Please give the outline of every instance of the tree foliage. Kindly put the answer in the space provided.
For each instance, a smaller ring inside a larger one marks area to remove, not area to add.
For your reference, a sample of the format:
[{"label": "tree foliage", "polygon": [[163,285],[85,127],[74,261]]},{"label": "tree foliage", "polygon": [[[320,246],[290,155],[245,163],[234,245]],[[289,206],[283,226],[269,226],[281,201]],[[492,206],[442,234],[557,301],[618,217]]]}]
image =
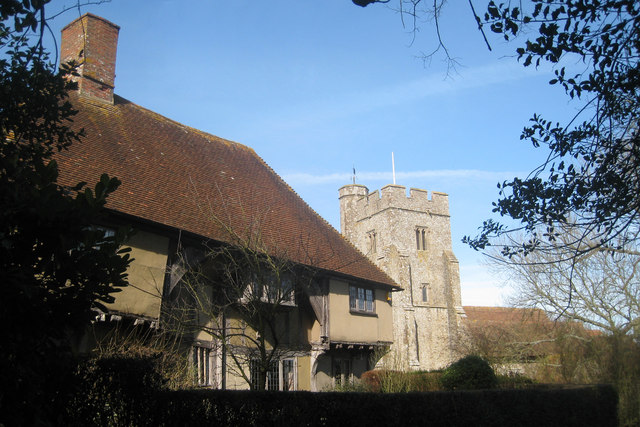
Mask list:
[{"label": "tree foliage", "polygon": [[54,154],[80,141],[83,133],[72,130],[70,125],[75,112],[66,94],[76,86],[64,76],[73,71],[72,65],[56,70],[41,42],[46,25],[45,6],[48,1],[3,1],[0,5],[0,187],[0,283],[3,287],[0,302],[0,321],[2,325],[0,359],[0,423],[30,424],[47,420],[46,410],[58,394],[50,378],[60,372],[72,338],[85,327],[98,309],[114,299],[112,294],[127,284],[126,269],[130,261],[127,253],[120,246],[127,234],[123,229],[111,235],[95,225],[100,223],[106,197],[118,187],[119,181],[104,174],[92,190],[82,183],[70,188],[57,184],[58,170]]},{"label": "tree foliage", "polygon": [[[524,44],[516,49],[518,59],[525,66],[539,66],[546,63],[553,65],[555,76],[549,83],[558,86],[570,98],[580,102],[580,111],[567,123],[559,123],[540,114],[534,114],[529,125],[523,129],[521,139],[548,150],[548,158],[525,178],[516,178],[499,184],[500,197],[494,205],[494,213],[509,219],[509,225],[493,219],[485,221],[477,236],[463,239],[474,249],[483,249],[499,240],[506,255],[542,250],[565,250],[565,257],[578,256],[597,247],[624,250],[626,245],[638,240],[639,225],[638,210],[640,206],[638,119],[639,107],[640,5],[634,0],[577,1],[571,0],[488,1],[485,13],[477,13],[473,1],[469,0],[469,7],[488,46],[491,50],[485,28],[509,41],[524,39]],[[397,0],[395,8],[405,26],[408,21],[414,33],[419,30],[418,24],[430,20],[438,41],[436,49],[424,56],[428,58],[443,51],[450,66],[455,63],[441,37],[439,19],[447,0]],[[571,245],[558,247],[557,236],[572,227],[575,238]],[[508,241],[496,238],[523,230],[526,238]],[[359,0],[353,2],[362,7],[376,3],[388,3],[387,0]],[[583,244],[588,235],[591,245]]]},{"label": "tree foliage", "polygon": [[[496,237],[524,231],[524,239],[507,239],[502,247],[504,255],[527,254],[535,250],[563,251],[562,259],[578,257],[598,247],[625,251],[638,240],[640,197],[640,143],[638,125],[640,106],[640,5],[632,0],[612,0],[593,2],[565,0],[533,0],[522,6],[520,2],[498,4],[490,1],[486,13],[479,23],[490,26],[491,30],[509,40],[519,37],[535,25],[538,35],[529,37],[516,53],[524,66],[539,65],[546,62],[554,66],[555,77],[548,83],[561,87],[568,97],[580,99],[582,107],[569,123],[561,124],[536,114],[522,133],[521,139],[530,141],[534,147],[545,146],[549,153],[546,161],[524,179],[517,178],[499,184],[500,198],[494,205],[494,212],[517,221],[519,226],[510,226],[491,220],[485,222],[478,237],[463,239],[475,249],[483,249],[496,241]],[[559,240],[560,235],[572,236],[571,240]]]}]

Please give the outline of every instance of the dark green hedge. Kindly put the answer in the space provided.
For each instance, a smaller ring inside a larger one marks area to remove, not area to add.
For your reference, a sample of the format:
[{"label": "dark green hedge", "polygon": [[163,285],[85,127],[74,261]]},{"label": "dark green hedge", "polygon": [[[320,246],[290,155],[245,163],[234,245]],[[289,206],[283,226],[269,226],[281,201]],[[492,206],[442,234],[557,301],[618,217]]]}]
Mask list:
[{"label": "dark green hedge", "polygon": [[[112,420],[126,420],[125,425],[172,426],[176,425],[205,426],[328,426],[345,425],[426,426],[459,426],[463,425],[486,426],[616,426],[616,394],[610,386],[595,386],[569,389],[499,390],[389,394],[365,393],[325,393],[295,392],[291,393],[205,390],[156,392],[152,405],[147,399],[145,407],[129,407],[130,413],[112,417]],[[123,405],[113,405],[123,411]]]},{"label": "dark green hedge", "polygon": [[440,379],[444,389],[449,390],[469,390],[492,389],[498,385],[498,380],[492,368],[486,360],[476,355],[468,355],[453,363],[444,370]]},{"label": "dark green hedge", "polygon": [[488,390],[389,394],[385,393],[357,393],[265,392],[198,390],[171,391],[163,389],[163,380],[158,374],[155,358],[115,358],[88,361],[80,365],[74,381],[60,386],[69,388],[67,403],[56,407],[58,416],[50,422],[54,425],[76,426],[174,426],[179,425],[200,426],[289,426],[383,425],[388,426],[459,426],[463,425],[486,426],[617,426],[616,411],[617,395],[611,386],[589,386],[569,388],[538,387],[530,389],[508,390]]}]

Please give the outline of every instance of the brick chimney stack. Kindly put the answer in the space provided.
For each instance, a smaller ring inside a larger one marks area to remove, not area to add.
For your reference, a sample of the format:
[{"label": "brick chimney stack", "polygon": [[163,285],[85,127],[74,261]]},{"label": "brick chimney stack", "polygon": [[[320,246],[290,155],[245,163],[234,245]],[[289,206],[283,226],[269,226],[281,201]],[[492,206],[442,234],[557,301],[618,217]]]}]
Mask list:
[{"label": "brick chimney stack", "polygon": [[80,76],[73,78],[78,81],[80,94],[93,97],[113,104],[116,54],[118,35],[120,27],[98,16],[87,13],[69,24],[62,29],[61,42],[61,64],[74,60],[80,65],[77,70]]}]

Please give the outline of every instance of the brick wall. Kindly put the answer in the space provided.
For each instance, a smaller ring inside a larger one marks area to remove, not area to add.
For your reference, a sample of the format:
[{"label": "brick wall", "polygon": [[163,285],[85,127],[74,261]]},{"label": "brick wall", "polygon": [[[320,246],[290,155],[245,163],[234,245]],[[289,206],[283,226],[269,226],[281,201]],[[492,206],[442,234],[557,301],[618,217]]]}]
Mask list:
[{"label": "brick wall", "polygon": [[86,14],[69,24],[62,30],[61,43],[61,63],[66,63],[70,61],[74,61],[79,64],[77,71],[80,76],[73,78],[78,81],[80,94],[113,103],[116,56],[119,27],[103,18],[90,14]]}]

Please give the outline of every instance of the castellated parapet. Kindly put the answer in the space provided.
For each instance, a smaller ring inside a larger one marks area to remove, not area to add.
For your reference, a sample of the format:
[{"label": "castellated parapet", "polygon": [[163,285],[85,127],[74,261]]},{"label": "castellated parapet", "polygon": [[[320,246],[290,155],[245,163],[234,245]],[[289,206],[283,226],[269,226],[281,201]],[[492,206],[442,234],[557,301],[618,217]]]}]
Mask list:
[{"label": "castellated parapet", "polygon": [[394,345],[390,354],[383,362],[393,369],[436,369],[447,365],[458,357],[456,352],[462,318],[464,314],[461,304],[458,261],[452,251],[451,230],[447,193],[431,192],[431,198],[426,190],[411,188],[408,193],[406,187],[398,185],[388,185],[370,193],[366,186],[354,184],[344,186],[339,190],[342,234],[402,287],[403,291],[394,293],[392,302],[394,318]]}]

